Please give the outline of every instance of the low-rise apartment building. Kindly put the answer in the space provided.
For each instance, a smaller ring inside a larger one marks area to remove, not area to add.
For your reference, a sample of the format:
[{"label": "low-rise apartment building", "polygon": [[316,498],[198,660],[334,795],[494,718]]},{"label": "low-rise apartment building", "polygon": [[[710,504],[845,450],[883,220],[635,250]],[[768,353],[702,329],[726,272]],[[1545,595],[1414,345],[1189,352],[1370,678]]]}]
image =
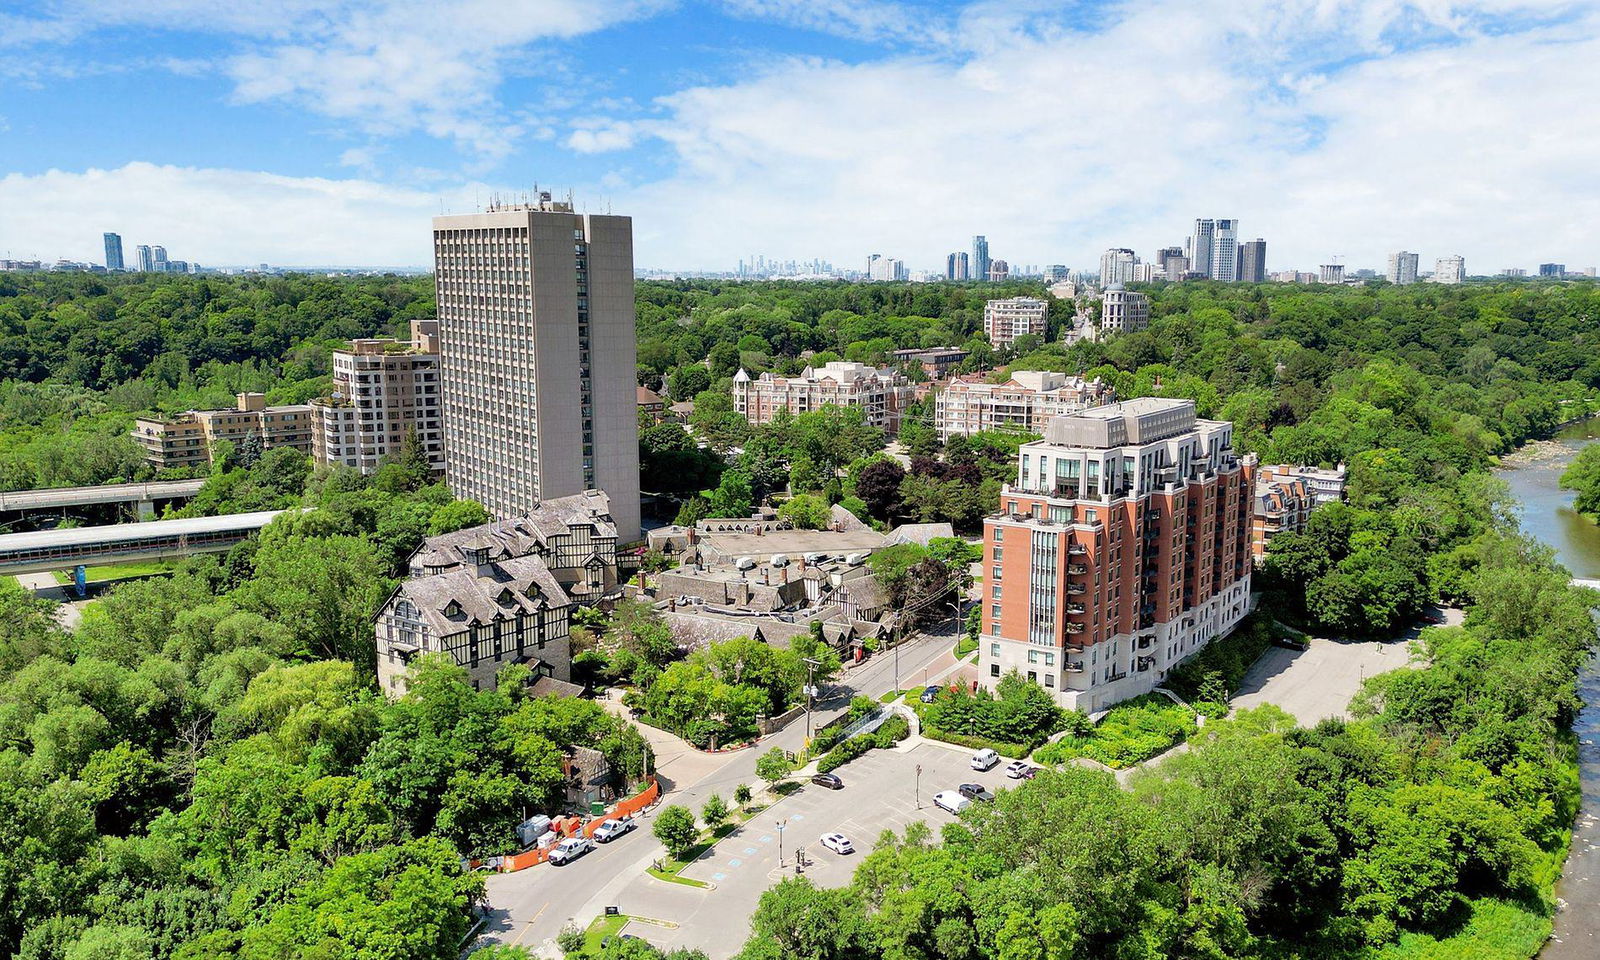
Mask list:
[{"label": "low-rise apartment building", "polygon": [[896,366],[915,362],[931,380],[945,380],[954,374],[956,370],[969,356],[968,351],[951,347],[895,350],[892,355]]},{"label": "low-rise apartment building", "polygon": [[1042,434],[1052,418],[1109,402],[1115,396],[1112,387],[1100,380],[1086,381],[1082,378],[1052,371],[1014,371],[1006,382],[997,385],[978,378],[953,380],[937,393],[934,406],[935,428],[941,441],[953,435],[968,435],[987,430],[1018,431]]},{"label": "low-rise apartment building", "polygon": [[902,411],[915,399],[915,389],[908,379],[896,371],[879,369],[858,362],[832,361],[819,368],[807,366],[799,377],[780,377],[768,372],[753,379],[741,368],[732,380],[734,408],[752,424],[766,424],[781,410],[796,414],[814,411],[827,404],[862,408],[867,424],[882,428],[891,435],[898,433]]},{"label": "low-rise apartment building", "polygon": [[1271,540],[1283,532],[1304,530],[1314,508],[1319,504],[1342,500],[1346,476],[1346,468],[1341,464],[1332,469],[1289,465],[1260,465],[1255,472],[1251,546],[1254,560],[1258,564],[1263,560]]},{"label": "low-rise apartment building", "polygon": [[379,684],[388,696],[404,693],[406,673],[413,659],[424,652],[444,653],[466,670],[475,688],[492,688],[498,671],[508,663],[526,663],[538,677],[571,680],[570,618],[573,606],[591,604],[616,595],[618,583],[616,547],[617,532],[605,493],[592,491],[545,502],[527,516],[469,528],[426,540],[409,559],[409,575],[382,605],[374,620]]},{"label": "low-rise apartment building", "polygon": [[192,410],[169,418],[155,417],[137,417],[131,435],[144,449],[146,461],[157,469],[184,468],[210,464],[217,441],[227,440],[237,445],[252,435],[261,441],[263,450],[286,446],[308,453],[312,447],[312,408],[308,405],[267,406],[263,393],[242,393],[237,395],[237,407],[230,410]]},{"label": "low-rise apartment building", "polygon": [[1033,335],[1043,338],[1047,331],[1048,306],[1046,301],[1028,296],[986,301],[984,312],[984,331],[993,347],[1009,346],[1018,336]]},{"label": "low-rise apartment building", "polygon": [[1045,686],[1063,706],[1092,713],[1153,689],[1180,662],[1233,629],[1248,611],[1251,569],[1249,550],[1253,465],[1234,456],[1230,423],[1197,419],[1192,400],[1143,398],[1086,410],[1051,422],[1042,440],[1021,446],[1017,482],[1002,490],[1000,512],[985,522],[980,679],[991,686],[1013,668]]},{"label": "low-rise apartment building", "polygon": [[410,343],[387,338],[354,340],[344,349],[333,351],[333,390],[329,396],[312,400],[313,458],[318,465],[345,465],[370,475],[390,456],[399,453],[409,434],[414,434],[425,451],[434,475],[443,475],[444,461],[437,321],[414,321]]}]

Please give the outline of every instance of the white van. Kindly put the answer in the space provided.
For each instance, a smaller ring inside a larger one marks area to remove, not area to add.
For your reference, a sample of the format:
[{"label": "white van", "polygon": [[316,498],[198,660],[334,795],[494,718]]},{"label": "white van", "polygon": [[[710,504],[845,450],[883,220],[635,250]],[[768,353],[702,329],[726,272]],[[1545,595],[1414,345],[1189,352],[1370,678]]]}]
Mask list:
[{"label": "white van", "polygon": [[980,771],[988,771],[1000,763],[1001,758],[995,750],[986,748],[975,753],[971,760],[972,769]]},{"label": "white van", "polygon": [[933,798],[933,802],[936,806],[953,814],[959,814],[973,802],[956,791],[947,790],[936,793]]}]

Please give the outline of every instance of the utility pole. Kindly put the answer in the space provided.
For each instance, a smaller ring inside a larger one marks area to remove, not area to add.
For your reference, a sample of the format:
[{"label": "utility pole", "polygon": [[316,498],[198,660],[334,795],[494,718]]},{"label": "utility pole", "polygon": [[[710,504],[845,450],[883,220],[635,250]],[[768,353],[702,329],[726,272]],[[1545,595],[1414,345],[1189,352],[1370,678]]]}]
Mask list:
[{"label": "utility pole", "polygon": [[812,706],[814,685],[812,681],[813,677],[813,668],[819,665],[819,661],[809,658],[804,658],[803,662],[807,665],[806,704],[806,739],[809,743],[812,733]]},{"label": "utility pole", "polygon": [[922,771],[922,765],[918,763],[915,769],[915,803],[916,809],[920,810],[920,775]]},{"label": "utility pole", "polygon": [[779,864],[780,870],[784,865],[783,842],[783,835],[786,825],[786,820],[779,820],[775,822],[778,833]]}]

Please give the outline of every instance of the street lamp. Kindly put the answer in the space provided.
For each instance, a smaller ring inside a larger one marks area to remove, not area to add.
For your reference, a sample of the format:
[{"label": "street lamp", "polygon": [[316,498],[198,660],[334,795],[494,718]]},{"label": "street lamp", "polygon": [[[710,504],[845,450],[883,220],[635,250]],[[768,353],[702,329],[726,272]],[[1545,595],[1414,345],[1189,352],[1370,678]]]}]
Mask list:
[{"label": "street lamp", "polygon": [[808,658],[802,659],[807,667],[807,680],[805,693],[806,697],[806,739],[809,743],[812,733],[812,706],[814,685],[812,669],[821,662]]},{"label": "street lamp", "polygon": [[776,825],[778,833],[779,865],[780,869],[784,866],[783,844],[783,835],[786,824],[786,820],[777,820]]},{"label": "street lamp", "polygon": [[915,808],[920,810],[920,775],[922,771],[922,766],[919,762],[915,768],[916,777],[915,778]]}]

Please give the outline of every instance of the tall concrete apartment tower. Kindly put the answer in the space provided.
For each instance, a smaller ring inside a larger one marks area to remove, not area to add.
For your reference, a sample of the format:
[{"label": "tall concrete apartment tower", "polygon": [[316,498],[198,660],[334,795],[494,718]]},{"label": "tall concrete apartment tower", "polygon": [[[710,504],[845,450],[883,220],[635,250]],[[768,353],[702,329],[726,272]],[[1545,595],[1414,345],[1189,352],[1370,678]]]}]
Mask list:
[{"label": "tall concrete apartment tower", "polygon": [[1235,279],[1242,282],[1261,283],[1266,281],[1267,275],[1265,266],[1266,248],[1266,240],[1258,238],[1239,245],[1237,274]]},{"label": "tall concrete apartment tower", "polygon": [[947,256],[946,273],[946,280],[963,281],[969,279],[969,258],[967,252],[953,252]]},{"label": "tall concrete apartment tower", "polygon": [[635,370],[636,346],[631,217],[574,213],[570,204],[541,193],[534,203],[494,207],[483,213],[435,217],[433,223],[447,481],[455,495],[480,501],[498,520],[526,516],[541,502],[598,488],[608,494],[620,544],[632,542],[641,535]]},{"label": "tall concrete apartment tower", "polygon": [[136,246],[137,269],[141,272],[150,272],[154,270],[154,264],[152,248],[148,245],[141,244]]},{"label": "tall concrete apartment tower", "polygon": [[969,275],[974,279],[981,281],[988,281],[991,267],[991,261],[987,239],[982,235],[974,235],[972,243],[972,256],[969,265]]},{"label": "tall concrete apartment tower", "polygon": [[1188,241],[1188,247],[1190,270],[1208,277],[1212,277],[1212,269],[1216,221],[1212,219],[1196,219],[1194,227],[1194,231]]},{"label": "tall concrete apartment tower", "polygon": [[1420,254],[1403,250],[1389,255],[1386,270],[1386,277],[1389,282],[1398,285],[1408,285],[1417,283]]},{"label": "tall concrete apartment tower", "polygon": [[105,265],[108,271],[124,271],[124,261],[122,239],[119,234],[112,232],[105,232],[103,237],[105,256]]},{"label": "tall concrete apartment tower", "polygon": [[1216,219],[1212,242],[1212,254],[1209,274],[1212,279],[1231,283],[1237,279],[1237,266],[1238,248],[1237,239],[1238,219]]}]

